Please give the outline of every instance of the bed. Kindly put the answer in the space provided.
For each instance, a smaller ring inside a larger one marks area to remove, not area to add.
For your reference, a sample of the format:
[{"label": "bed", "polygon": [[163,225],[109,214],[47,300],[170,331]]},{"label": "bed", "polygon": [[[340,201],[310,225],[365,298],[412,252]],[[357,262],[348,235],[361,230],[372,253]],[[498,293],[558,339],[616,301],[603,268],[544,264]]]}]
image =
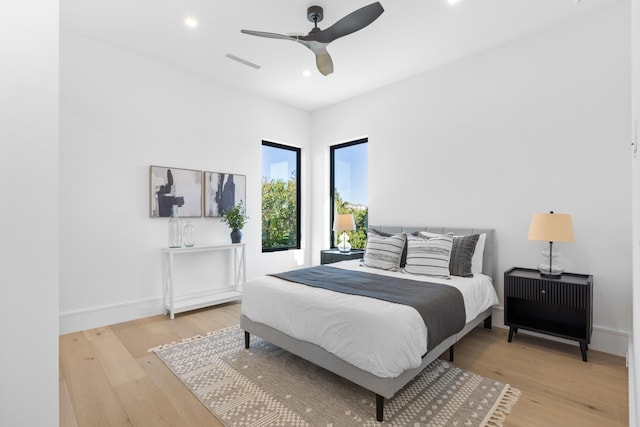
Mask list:
[{"label": "bed", "polygon": [[483,235],[482,257],[477,252],[474,261],[481,263],[473,277],[465,278],[453,276],[447,279],[368,268],[357,259],[318,267],[335,273],[340,270],[372,273],[384,280],[406,279],[446,284],[459,289],[464,298],[465,318],[461,329],[429,345],[427,335],[431,330],[425,327],[423,319],[413,307],[358,295],[345,294],[292,282],[279,277],[265,276],[245,283],[240,327],[245,331],[245,347],[249,348],[251,333],[361,386],[376,394],[376,419],[382,422],[384,415],[384,399],[392,397],[428,365],[449,349],[449,360],[453,360],[453,345],[474,328],[481,324],[490,329],[492,306],[499,303],[494,289],[495,267],[495,238],[493,229],[470,228],[378,226],[369,229],[376,229],[381,235],[390,236],[401,234],[412,235],[422,232],[460,236]]}]

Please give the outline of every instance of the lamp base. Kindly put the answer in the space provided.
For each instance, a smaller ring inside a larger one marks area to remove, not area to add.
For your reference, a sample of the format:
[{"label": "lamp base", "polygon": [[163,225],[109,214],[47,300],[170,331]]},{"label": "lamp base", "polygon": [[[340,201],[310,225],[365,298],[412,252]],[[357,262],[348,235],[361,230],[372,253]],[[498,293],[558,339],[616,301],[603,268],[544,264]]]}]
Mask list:
[{"label": "lamp base", "polygon": [[340,252],[350,252],[351,248],[352,248],[350,243],[349,242],[349,237],[344,231],[340,237],[340,241],[338,245],[338,248]]},{"label": "lamp base", "polygon": [[561,278],[561,276],[565,269],[563,265],[559,261],[560,252],[556,250],[552,250],[552,244],[550,247],[542,251],[543,261],[538,265],[538,269],[542,278],[557,279]]},{"label": "lamp base", "polygon": [[556,278],[554,279],[560,278],[564,271],[564,267],[558,263],[554,263],[551,269],[550,269],[548,264],[542,264],[538,266],[538,270],[540,273],[541,277],[546,278]]},{"label": "lamp base", "polygon": [[546,273],[540,271],[540,276],[543,278],[555,279],[559,279],[562,277],[561,273],[554,274]]}]

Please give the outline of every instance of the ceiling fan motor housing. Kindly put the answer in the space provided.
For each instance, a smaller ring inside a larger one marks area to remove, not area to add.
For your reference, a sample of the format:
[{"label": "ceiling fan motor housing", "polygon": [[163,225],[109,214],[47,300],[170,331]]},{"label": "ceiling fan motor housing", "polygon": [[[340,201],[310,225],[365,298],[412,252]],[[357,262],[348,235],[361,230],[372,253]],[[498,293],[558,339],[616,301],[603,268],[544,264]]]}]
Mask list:
[{"label": "ceiling fan motor housing", "polygon": [[323,8],[320,6],[310,6],[307,11],[307,17],[310,22],[315,22],[313,23],[321,22],[323,19]]}]

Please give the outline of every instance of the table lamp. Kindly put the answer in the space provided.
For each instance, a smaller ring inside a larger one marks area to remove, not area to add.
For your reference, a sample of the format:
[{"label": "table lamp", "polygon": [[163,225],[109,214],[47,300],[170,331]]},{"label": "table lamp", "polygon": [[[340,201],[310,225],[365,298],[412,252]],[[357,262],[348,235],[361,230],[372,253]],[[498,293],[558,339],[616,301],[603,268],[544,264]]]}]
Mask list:
[{"label": "table lamp", "polygon": [[558,262],[559,252],[553,250],[553,242],[574,242],[574,236],[571,215],[567,214],[556,214],[552,211],[549,213],[535,213],[532,218],[528,238],[530,240],[540,240],[549,242],[549,248],[542,251],[544,260],[538,267],[542,278],[560,278],[564,270],[564,266]]},{"label": "table lamp", "polygon": [[343,232],[340,237],[340,242],[338,245],[338,249],[342,252],[347,252],[351,250],[351,246],[349,242],[348,243],[349,238],[345,231],[352,231],[356,229],[354,218],[352,214],[337,214],[334,220],[333,229],[335,231]]}]

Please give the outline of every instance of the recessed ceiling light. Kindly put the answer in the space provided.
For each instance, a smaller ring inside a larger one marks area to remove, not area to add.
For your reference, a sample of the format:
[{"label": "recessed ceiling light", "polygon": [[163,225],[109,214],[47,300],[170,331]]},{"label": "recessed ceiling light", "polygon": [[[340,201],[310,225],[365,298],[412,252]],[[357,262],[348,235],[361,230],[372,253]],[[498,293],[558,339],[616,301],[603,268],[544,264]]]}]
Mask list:
[{"label": "recessed ceiling light", "polygon": [[189,27],[192,28],[196,28],[198,25],[198,20],[193,17],[189,16],[184,19],[184,24]]},{"label": "recessed ceiling light", "polygon": [[302,73],[303,76],[306,77],[310,77],[312,74],[310,70],[304,70]]},{"label": "recessed ceiling light", "polygon": [[460,0],[448,0],[448,3],[451,4],[456,4],[460,2]]}]

